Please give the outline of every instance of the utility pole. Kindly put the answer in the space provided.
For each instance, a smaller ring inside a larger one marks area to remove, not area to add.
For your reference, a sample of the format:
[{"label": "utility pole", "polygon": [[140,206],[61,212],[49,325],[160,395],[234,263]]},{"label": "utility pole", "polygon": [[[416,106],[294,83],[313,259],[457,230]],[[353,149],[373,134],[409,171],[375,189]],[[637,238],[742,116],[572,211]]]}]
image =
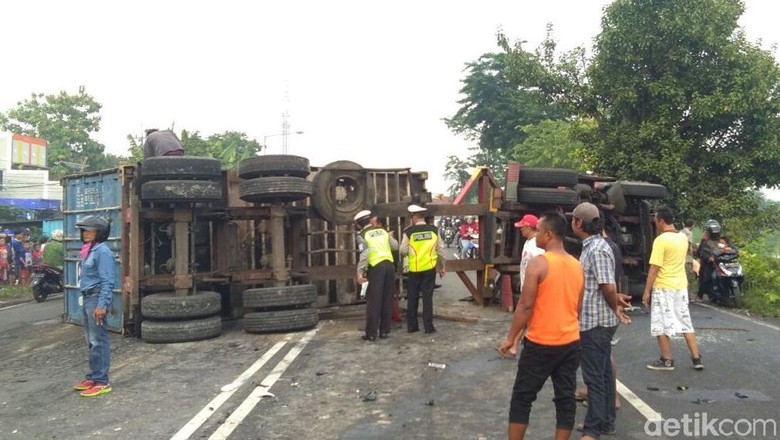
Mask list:
[{"label": "utility pole", "polygon": [[282,154],[287,154],[288,150],[288,141],[290,128],[289,99],[289,88],[288,84],[285,84],[284,105],[284,110],[282,116],[283,120],[282,125]]}]

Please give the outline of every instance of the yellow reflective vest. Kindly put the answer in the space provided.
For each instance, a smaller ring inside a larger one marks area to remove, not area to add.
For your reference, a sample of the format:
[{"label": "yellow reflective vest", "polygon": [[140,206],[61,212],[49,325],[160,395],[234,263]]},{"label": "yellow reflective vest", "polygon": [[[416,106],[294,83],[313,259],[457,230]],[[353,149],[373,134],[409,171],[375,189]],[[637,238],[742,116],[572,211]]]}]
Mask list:
[{"label": "yellow reflective vest", "polygon": [[369,268],[375,266],[381,262],[384,261],[394,262],[390,242],[390,238],[387,231],[378,227],[369,227],[361,231],[361,235],[367,246],[369,251],[368,264]]},{"label": "yellow reflective vest", "polygon": [[409,242],[410,251],[408,255],[409,272],[422,272],[431,270],[436,268],[438,258],[437,251],[438,229],[434,226],[422,224],[412,226],[406,229],[404,233],[408,238]]}]

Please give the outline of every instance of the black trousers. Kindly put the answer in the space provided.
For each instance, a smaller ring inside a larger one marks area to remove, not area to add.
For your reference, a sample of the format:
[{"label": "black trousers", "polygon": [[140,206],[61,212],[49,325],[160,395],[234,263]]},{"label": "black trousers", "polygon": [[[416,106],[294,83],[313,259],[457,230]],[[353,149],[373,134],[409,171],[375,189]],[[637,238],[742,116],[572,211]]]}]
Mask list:
[{"label": "black trousers", "polygon": [[391,312],[395,275],[395,271],[393,263],[388,261],[383,261],[374,266],[368,268],[367,275],[368,285],[366,295],[366,319],[365,334],[369,337],[377,337],[377,332],[385,334],[390,332],[391,320]]},{"label": "black trousers", "polygon": [[410,272],[408,277],[407,292],[407,312],[406,314],[408,330],[417,330],[419,329],[417,316],[420,296],[422,296],[423,310],[423,324],[425,331],[431,331],[435,330],[433,324],[433,305],[432,300],[435,283],[436,269],[422,272]]},{"label": "black trousers", "polygon": [[541,345],[525,339],[518,363],[518,369],[511,397],[509,419],[510,423],[528,424],[532,404],[548,377],[552,377],[554,392],[554,401],[556,409],[556,428],[561,429],[572,430],[575,422],[576,404],[574,397],[576,389],[576,372],[580,364],[581,351],[579,341],[561,346],[549,346]]}]

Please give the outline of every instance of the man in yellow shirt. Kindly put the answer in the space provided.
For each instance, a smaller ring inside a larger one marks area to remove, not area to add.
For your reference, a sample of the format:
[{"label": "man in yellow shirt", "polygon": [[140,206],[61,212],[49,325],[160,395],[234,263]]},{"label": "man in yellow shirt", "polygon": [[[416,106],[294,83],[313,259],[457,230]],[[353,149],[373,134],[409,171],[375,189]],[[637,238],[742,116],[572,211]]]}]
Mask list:
[{"label": "man in yellow shirt", "polygon": [[653,243],[648,274],[643,296],[643,303],[651,308],[651,334],[657,337],[661,358],[647,365],[648,369],[663,371],[674,371],[674,361],[671,354],[670,337],[679,334],[683,335],[688,346],[695,369],[702,370],[703,366],[691,320],[688,303],[687,280],[685,269],[685,260],[690,246],[685,235],[676,230],[674,224],[674,212],[669,207],[660,207],[656,212],[654,221],[659,234]]}]

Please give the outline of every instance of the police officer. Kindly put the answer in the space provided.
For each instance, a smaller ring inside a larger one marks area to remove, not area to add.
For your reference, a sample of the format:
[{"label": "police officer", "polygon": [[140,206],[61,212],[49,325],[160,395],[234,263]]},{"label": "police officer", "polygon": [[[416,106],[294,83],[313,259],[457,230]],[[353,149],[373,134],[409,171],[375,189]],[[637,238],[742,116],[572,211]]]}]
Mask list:
[{"label": "police officer", "polygon": [[377,217],[367,210],[363,210],[355,216],[354,220],[359,228],[358,243],[360,254],[357,270],[357,283],[362,284],[367,281],[368,285],[366,295],[366,318],[365,335],[361,336],[364,341],[375,341],[378,333],[381,339],[387,338],[390,331],[391,321],[391,311],[395,277],[395,270],[392,252],[398,249],[398,243],[386,230],[379,226]]},{"label": "police officer", "polygon": [[426,223],[425,218],[426,209],[417,205],[412,205],[407,208],[412,217],[412,225],[404,231],[400,247],[400,255],[408,255],[409,272],[408,281],[407,332],[411,333],[419,331],[417,316],[418,305],[420,296],[422,296],[423,308],[423,324],[425,333],[432,333],[436,331],[433,325],[433,306],[432,301],[436,271],[443,277],[445,273],[444,262],[444,246],[440,238],[436,227]]}]

